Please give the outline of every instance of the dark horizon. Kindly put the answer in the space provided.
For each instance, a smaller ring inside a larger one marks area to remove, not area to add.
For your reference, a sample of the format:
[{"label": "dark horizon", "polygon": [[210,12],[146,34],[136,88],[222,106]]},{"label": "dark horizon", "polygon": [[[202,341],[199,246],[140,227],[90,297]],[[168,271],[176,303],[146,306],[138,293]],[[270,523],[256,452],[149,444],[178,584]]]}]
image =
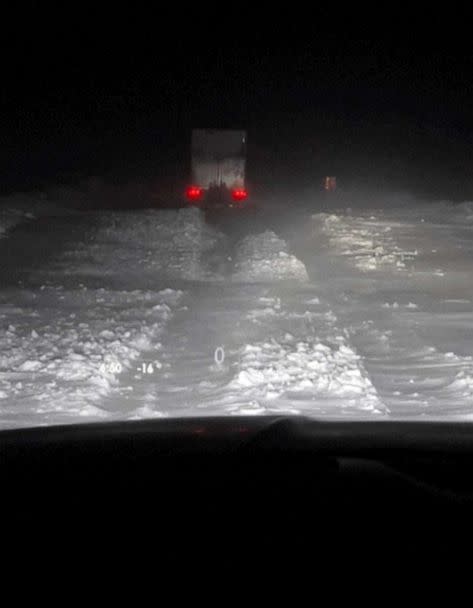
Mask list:
[{"label": "dark horizon", "polygon": [[204,34],[205,17],[186,23],[176,19],[161,24],[133,24],[115,30],[108,21],[76,23],[74,29],[41,27],[32,19],[29,31],[11,32],[0,100],[2,110],[0,172],[2,193],[34,189],[91,176],[122,180],[142,178],[186,180],[191,128],[245,128],[248,132],[248,172],[263,185],[307,186],[326,174],[336,174],[342,183],[382,184],[432,195],[472,198],[471,159],[473,116],[470,76],[473,58],[458,12],[451,25],[443,14],[391,15],[382,29],[360,14],[333,14],[321,8],[313,26],[290,22],[272,25],[245,19],[245,27]]}]

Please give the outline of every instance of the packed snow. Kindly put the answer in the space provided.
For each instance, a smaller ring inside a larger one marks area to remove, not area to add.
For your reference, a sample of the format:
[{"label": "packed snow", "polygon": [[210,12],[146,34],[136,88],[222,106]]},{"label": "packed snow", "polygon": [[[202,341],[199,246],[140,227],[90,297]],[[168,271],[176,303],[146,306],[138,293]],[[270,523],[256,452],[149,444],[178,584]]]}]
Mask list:
[{"label": "packed snow", "polygon": [[350,257],[357,268],[363,271],[383,270],[390,266],[400,270],[406,270],[408,265],[418,254],[417,248],[408,252],[400,246],[392,234],[393,226],[389,221],[384,221],[374,216],[360,216],[328,214],[313,215],[313,220],[321,223],[323,232],[327,235],[333,255]]},{"label": "packed snow", "polygon": [[[271,411],[273,403],[277,403],[274,411],[280,411],[282,402],[296,413],[308,410],[322,414],[330,412],[334,415],[347,414],[350,409],[380,413],[388,411],[379,399],[377,393],[364,369],[359,357],[344,335],[338,335],[330,314],[321,315],[307,312],[301,316],[307,320],[306,332],[297,334],[287,332],[282,338],[248,344],[243,347],[240,356],[239,370],[228,387],[238,391],[240,400],[242,396],[263,405],[264,411]],[[274,325],[286,325],[294,315],[293,312],[277,310],[274,315],[267,314]],[[322,327],[328,335],[322,338],[317,334]]]},{"label": "packed snow", "polygon": [[471,203],[457,205],[438,203],[427,206],[423,205],[385,209],[372,209],[356,213],[343,210],[338,213],[313,215],[311,233],[308,239],[319,243],[319,255],[313,259],[312,276],[331,278],[325,283],[325,293],[340,321],[346,328],[380,397],[394,417],[470,417],[473,412],[472,378],[473,334],[473,216]]},{"label": "packed snow", "polygon": [[236,259],[233,280],[243,282],[257,282],[290,280],[303,281],[308,281],[308,275],[304,264],[293,255],[289,254],[287,243],[270,230],[261,234],[248,236],[240,242],[235,255]]},{"label": "packed snow", "polygon": [[72,272],[78,275],[120,277],[124,282],[131,277],[146,276],[150,279],[161,278],[201,280],[212,276],[207,266],[213,251],[223,240],[223,235],[208,226],[201,212],[197,209],[191,209],[156,211],[148,209],[138,213],[124,212],[96,213],[94,219],[94,225],[89,229],[83,242],[76,244],[73,249],[66,250],[56,264],[57,273]]},{"label": "packed snow", "polygon": [[[111,392],[117,384],[117,377],[132,366],[142,352],[159,351],[159,338],[181,296],[181,292],[169,290],[154,292],[140,290],[126,291],[113,291],[102,289],[88,289],[83,285],[75,289],[43,286],[37,293],[10,292],[0,300],[0,320],[6,328],[0,335],[0,407],[3,422],[26,422],[40,415],[41,423],[58,422],[71,416],[92,417],[105,417],[110,414],[101,405],[104,396]],[[8,305],[11,298],[15,298],[15,308]]]},{"label": "packed snow", "polygon": [[[414,204],[385,208],[295,211],[279,217],[270,213],[258,223],[234,216],[228,225],[210,224],[198,209],[62,213],[39,202],[11,199],[0,214],[0,260],[0,417],[1,428],[83,421],[202,415],[226,415],[278,413],[336,418],[386,418],[473,419],[473,204]],[[21,231],[10,228],[23,223]]]}]

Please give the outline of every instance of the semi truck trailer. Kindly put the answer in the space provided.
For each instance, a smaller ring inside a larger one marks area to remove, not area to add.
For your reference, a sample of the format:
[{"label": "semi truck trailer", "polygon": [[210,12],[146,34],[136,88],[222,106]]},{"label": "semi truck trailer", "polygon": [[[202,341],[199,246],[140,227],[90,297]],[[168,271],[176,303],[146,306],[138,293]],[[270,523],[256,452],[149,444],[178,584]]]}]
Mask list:
[{"label": "semi truck trailer", "polygon": [[233,208],[242,208],[248,204],[248,196],[245,179],[246,159],[246,131],[239,130],[193,129],[191,140],[191,181],[186,190],[186,197],[189,205],[199,206],[204,209]]}]

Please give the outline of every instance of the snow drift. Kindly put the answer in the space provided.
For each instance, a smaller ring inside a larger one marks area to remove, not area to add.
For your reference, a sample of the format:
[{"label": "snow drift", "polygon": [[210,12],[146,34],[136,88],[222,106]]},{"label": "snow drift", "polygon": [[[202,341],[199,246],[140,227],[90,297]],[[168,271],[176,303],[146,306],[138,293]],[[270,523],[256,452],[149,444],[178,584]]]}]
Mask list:
[{"label": "snow drift", "polygon": [[90,230],[86,239],[64,254],[63,260],[58,262],[60,272],[66,265],[71,273],[71,262],[75,267],[72,272],[81,275],[92,275],[98,273],[109,277],[142,276],[177,279],[198,280],[210,278],[206,262],[207,255],[224,239],[223,235],[206,223],[203,213],[196,208],[175,210],[144,210],[131,212],[108,212],[95,214],[95,224]]},{"label": "snow drift", "polygon": [[235,264],[233,280],[239,282],[267,282],[287,280],[308,281],[308,275],[304,264],[293,255],[289,254],[287,243],[270,230],[257,235],[251,235],[243,239],[237,246],[235,257]]}]

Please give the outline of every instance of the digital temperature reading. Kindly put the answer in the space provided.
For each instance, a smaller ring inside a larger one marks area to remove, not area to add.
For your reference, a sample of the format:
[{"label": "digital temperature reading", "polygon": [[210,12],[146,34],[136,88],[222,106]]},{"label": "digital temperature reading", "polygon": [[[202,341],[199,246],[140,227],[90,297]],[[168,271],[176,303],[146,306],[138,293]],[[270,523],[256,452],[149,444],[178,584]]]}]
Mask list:
[{"label": "digital temperature reading", "polygon": [[155,366],[150,362],[143,362],[140,367],[137,368],[137,371],[139,371],[144,375],[149,375],[153,374],[155,370]]}]

